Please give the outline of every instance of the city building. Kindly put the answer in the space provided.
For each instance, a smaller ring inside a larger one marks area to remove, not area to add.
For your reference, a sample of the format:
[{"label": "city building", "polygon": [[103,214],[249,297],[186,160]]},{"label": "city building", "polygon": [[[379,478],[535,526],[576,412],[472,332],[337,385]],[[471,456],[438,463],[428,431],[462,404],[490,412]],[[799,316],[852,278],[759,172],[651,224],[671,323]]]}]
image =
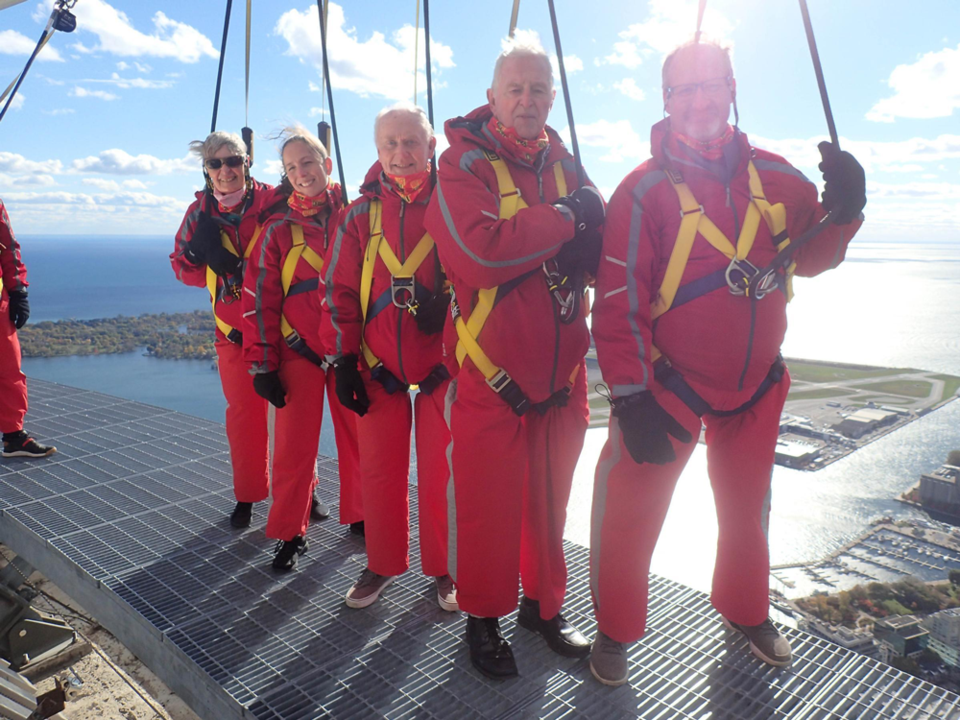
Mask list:
[{"label": "city building", "polygon": [[894,616],[876,620],[874,626],[874,637],[880,648],[880,657],[882,661],[889,663],[894,657],[907,657],[915,659],[929,644],[930,633],[921,626],[919,619],[914,616]]},{"label": "city building", "polygon": [[856,439],[879,428],[893,423],[900,417],[899,413],[872,407],[864,407],[851,414],[833,426],[836,431],[848,437]]},{"label": "city building", "polygon": [[934,509],[946,512],[960,513],[960,487],[958,487],[958,479],[960,479],[960,468],[946,464],[931,473],[922,474],[920,480],[920,502],[925,506],[929,505]]},{"label": "city building", "polygon": [[805,467],[819,456],[822,446],[817,443],[811,442],[788,436],[783,436],[778,439],[775,450],[775,462],[786,467]]},{"label": "city building", "polygon": [[929,647],[941,657],[945,664],[955,667],[960,666],[960,608],[952,608],[929,615],[920,622],[930,633]]}]

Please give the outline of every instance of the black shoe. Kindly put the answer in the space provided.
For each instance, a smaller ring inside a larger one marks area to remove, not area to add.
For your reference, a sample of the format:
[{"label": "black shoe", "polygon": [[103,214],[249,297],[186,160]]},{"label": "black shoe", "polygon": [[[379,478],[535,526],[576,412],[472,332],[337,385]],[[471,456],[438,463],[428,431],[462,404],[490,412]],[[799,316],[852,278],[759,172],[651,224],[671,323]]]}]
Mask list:
[{"label": "black shoe", "polygon": [[313,520],[323,520],[330,516],[329,510],[326,504],[321,501],[314,490],[312,496],[310,514],[310,518]]},{"label": "black shoe", "polygon": [[286,541],[278,541],[275,550],[275,556],[272,563],[274,569],[286,571],[292,569],[296,566],[299,556],[303,555],[308,549],[308,541],[302,536],[296,536],[292,540]]},{"label": "black shoe", "polygon": [[18,457],[35,458],[40,458],[49,456],[57,452],[56,448],[52,446],[46,446],[37,442],[25,432],[21,430],[16,433],[5,433],[3,436],[3,443],[2,456],[6,458]]},{"label": "black shoe", "polygon": [[468,615],[466,629],[466,640],[469,647],[471,663],[479,672],[490,679],[501,680],[517,676],[518,672],[514,657],[509,644],[502,636],[497,618],[479,618]]},{"label": "black shoe", "polygon": [[590,644],[580,632],[559,613],[550,620],[543,620],[540,616],[540,607],[538,601],[523,596],[521,601],[518,617],[518,624],[523,627],[542,636],[550,648],[556,653],[566,657],[577,658],[587,657],[590,653]]},{"label": "black shoe", "polygon": [[232,527],[239,529],[250,527],[253,503],[237,502],[237,503],[230,517],[230,523]]},{"label": "black shoe", "polygon": [[350,533],[363,537],[365,537],[365,528],[364,521],[358,521],[360,522],[351,523],[349,527],[350,529]]}]

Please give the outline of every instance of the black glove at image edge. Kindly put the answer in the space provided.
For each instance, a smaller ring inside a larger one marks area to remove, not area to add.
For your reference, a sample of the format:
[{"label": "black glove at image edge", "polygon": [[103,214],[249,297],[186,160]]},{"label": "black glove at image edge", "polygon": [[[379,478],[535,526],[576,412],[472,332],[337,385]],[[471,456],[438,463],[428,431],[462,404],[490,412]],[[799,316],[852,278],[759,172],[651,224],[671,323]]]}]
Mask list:
[{"label": "black glove at image edge", "polygon": [[867,201],[865,193],[865,174],[863,168],[853,155],[845,151],[838,151],[832,143],[824,141],[817,145],[823,159],[818,166],[822,173],[825,183],[821,203],[826,212],[834,211],[835,224],[846,225],[858,219]]},{"label": "black glove at image edge", "polygon": [[8,300],[9,306],[8,310],[10,320],[18,331],[26,324],[30,314],[30,307],[28,299],[27,292],[23,290],[14,290],[8,292]]}]

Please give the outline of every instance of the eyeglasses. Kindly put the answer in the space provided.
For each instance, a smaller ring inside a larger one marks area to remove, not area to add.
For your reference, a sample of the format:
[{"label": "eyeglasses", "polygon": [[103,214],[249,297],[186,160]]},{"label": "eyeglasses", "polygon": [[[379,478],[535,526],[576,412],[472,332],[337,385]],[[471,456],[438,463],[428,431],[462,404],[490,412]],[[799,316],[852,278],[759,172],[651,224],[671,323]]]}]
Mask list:
[{"label": "eyeglasses", "polygon": [[243,163],[245,159],[241,156],[231,156],[223,159],[217,158],[212,158],[205,160],[204,164],[206,168],[213,170],[219,170],[224,163],[231,168],[235,168],[240,167]]},{"label": "eyeglasses", "polygon": [[690,99],[694,97],[698,89],[702,90],[706,95],[718,95],[729,88],[732,80],[731,75],[726,77],[710,79],[697,83],[682,84],[666,88],[667,98]]}]

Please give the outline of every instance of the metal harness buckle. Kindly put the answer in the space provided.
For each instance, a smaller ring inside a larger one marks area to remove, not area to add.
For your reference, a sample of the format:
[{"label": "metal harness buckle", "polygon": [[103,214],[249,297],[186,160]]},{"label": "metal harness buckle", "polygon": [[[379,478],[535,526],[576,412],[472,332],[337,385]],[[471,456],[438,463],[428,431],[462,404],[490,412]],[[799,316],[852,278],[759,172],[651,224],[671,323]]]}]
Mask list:
[{"label": "metal harness buckle", "polygon": [[[411,276],[391,276],[391,296],[393,304],[397,307],[407,310],[416,305],[416,296],[415,279]],[[402,297],[405,293],[408,297],[405,301],[398,301],[398,295]]]},{"label": "metal harness buckle", "polygon": [[731,294],[738,296],[749,296],[752,291],[754,298],[759,300],[777,288],[778,284],[774,271],[768,271],[756,284],[753,280],[760,270],[747,260],[738,260],[735,256],[731,261],[725,273],[725,278]]}]

